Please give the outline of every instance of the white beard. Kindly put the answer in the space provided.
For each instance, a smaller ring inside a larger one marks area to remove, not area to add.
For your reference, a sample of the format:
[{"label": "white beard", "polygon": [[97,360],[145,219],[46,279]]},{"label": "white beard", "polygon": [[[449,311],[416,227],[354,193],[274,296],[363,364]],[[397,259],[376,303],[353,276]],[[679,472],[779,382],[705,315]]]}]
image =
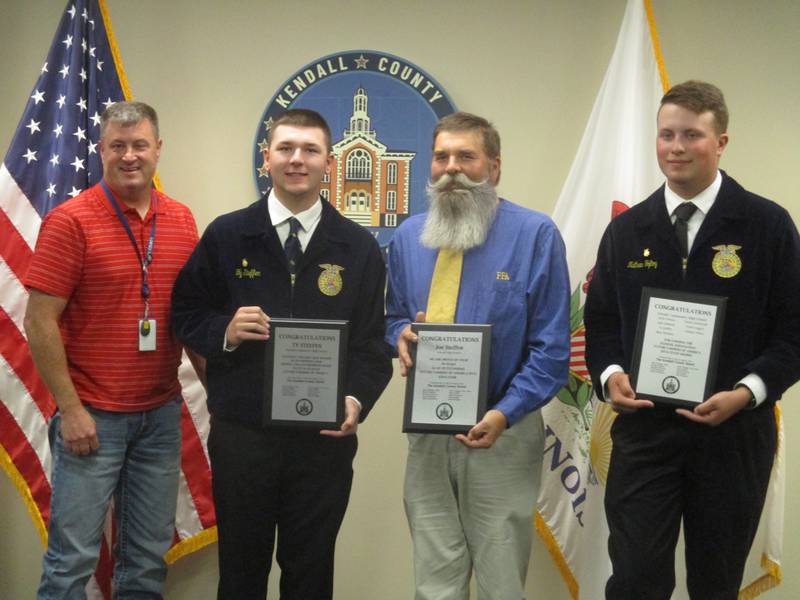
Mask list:
[{"label": "white beard", "polygon": [[[481,245],[485,240],[495,216],[498,199],[495,187],[487,180],[474,182],[461,172],[455,176],[443,175],[437,181],[428,183],[427,190],[429,201],[429,208],[421,236],[422,244],[430,248],[444,248],[463,251]],[[449,189],[455,182],[455,186]]]}]

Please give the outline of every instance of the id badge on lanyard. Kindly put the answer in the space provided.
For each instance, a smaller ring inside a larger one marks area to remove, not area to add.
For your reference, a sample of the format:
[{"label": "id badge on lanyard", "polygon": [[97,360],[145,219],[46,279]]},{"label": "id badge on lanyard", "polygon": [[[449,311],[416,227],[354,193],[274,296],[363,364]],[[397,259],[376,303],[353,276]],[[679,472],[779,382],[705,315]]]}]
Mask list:
[{"label": "id badge on lanyard", "polygon": [[143,316],[138,321],[137,330],[139,351],[156,351],[157,325],[156,320],[149,317],[149,304],[150,290],[148,278],[148,269],[152,261],[156,227],[156,218],[155,209],[157,200],[151,189],[151,203],[154,207],[154,211],[148,244],[144,257],[140,252],[138,244],[127,220],[113,194],[105,181],[101,179],[101,185],[107,197],[114,208],[116,213],[132,244],[140,264],[142,276],[141,294],[143,301]]}]

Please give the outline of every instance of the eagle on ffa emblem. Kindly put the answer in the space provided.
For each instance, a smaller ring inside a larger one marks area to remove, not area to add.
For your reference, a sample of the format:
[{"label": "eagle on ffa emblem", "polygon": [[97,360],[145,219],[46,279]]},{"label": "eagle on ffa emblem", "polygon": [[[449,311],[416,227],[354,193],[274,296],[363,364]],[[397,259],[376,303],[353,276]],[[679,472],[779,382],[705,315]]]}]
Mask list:
[{"label": "eagle on ffa emblem", "polygon": [[328,296],[335,296],[342,290],[343,282],[340,272],[344,270],[344,267],[332,264],[321,264],[318,266],[324,270],[319,276],[318,281],[318,286],[321,292]]},{"label": "eagle on ffa emblem", "polygon": [[731,244],[725,245],[724,244],[711,247],[717,251],[712,260],[712,269],[715,274],[722,278],[730,278],[734,277],[740,272],[742,265],[741,259],[735,252],[741,248],[741,246]]}]

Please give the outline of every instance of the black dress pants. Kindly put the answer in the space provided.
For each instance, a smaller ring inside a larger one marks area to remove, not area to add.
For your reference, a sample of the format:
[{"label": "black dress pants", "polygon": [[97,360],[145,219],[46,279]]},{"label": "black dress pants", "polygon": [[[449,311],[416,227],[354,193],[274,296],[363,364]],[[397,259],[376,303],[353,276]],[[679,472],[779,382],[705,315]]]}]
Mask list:
[{"label": "black dress pants", "polygon": [[353,476],[352,463],[357,447],[356,437],[338,439],[320,436],[317,430],[307,431],[252,428],[233,421],[213,418],[208,445],[212,470],[213,490],[218,525],[219,581],[218,600],[264,600],[277,530],[277,561],[281,569],[280,600],[324,600],[332,598],[335,541],[347,506]]},{"label": "black dress pants", "polygon": [[777,439],[773,405],[765,404],[751,411],[742,411],[716,428],[697,424],[674,413],[673,409],[661,407],[618,417],[612,427],[613,448],[605,498],[605,507],[610,531],[609,550],[613,572],[606,586],[606,599],[611,600],[669,600],[675,585],[674,557],[680,526],[683,520],[688,591],[692,600],[736,600],[742,579],[745,563],[757,529],[767,490]]}]

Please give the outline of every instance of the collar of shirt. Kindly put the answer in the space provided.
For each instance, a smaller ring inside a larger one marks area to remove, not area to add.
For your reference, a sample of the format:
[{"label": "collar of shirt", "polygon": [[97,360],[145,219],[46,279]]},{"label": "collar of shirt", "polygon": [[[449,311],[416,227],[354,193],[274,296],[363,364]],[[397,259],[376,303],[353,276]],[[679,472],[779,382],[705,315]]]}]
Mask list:
[{"label": "collar of shirt", "polygon": [[[114,198],[120,207],[123,213],[139,219],[145,223],[149,223],[153,216],[157,214],[162,215],[166,213],[166,204],[160,196],[157,190],[151,189],[151,201],[147,213],[142,218],[137,209],[128,205],[123,202],[114,194]],[[116,212],[110,200],[105,193],[100,183],[95,185],[96,195],[96,199],[105,209],[111,215],[116,217]]]},{"label": "collar of shirt", "polygon": [[714,203],[721,187],[722,179],[721,173],[718,171],[715,179],[711,184],[692,199],[683,199],[670,189],[668,183],[665,187],[664,192],[666,208],[672,222],[674,225],[675,219],[674,211],[681,203],[691,201],[697,206],[697,210],[693,214],[687,223],[687,231],[688,245],[690,249],[706,215],[707,215]]},{"label": "collar of shirt", "polygon": [[298,239],[300,242],[302,250],[305,251],[308,243],[320,221],[322,212],[322,205],[319,199],[308,209],[299,213],[294,214],[279,201],[273,189],[268,196],[268,210],[271,221],[274,225],[281,244],[283,246],[289,234],[289,219],[294,216],[300,223],[302,227],[298,234]]}]

